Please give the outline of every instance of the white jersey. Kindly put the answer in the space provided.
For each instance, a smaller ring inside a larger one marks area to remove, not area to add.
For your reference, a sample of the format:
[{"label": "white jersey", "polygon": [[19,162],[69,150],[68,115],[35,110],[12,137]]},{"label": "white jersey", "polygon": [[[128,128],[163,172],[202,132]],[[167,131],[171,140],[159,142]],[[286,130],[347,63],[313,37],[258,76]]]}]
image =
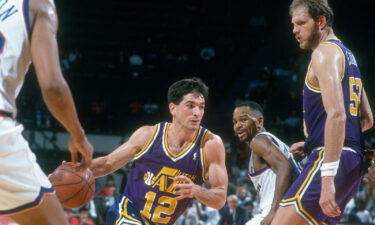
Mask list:
[{"label": "white jersey", "polygon": [[[253,163],[253,153],[252,151],[249,163],[249,176],[259,194],[260,200],[259,207],[260,205],[260,214],[266,216],[270,210],[273,200],[276,183],[276,175],[274,171],[268,166],[265,167],[257,171],[255,171]],[[263,135],[268,137],[272,142],[272,143],[276,145],[286,157],[288,159],[290,159],[292,155],[289,151],[289,147],[275,136],[268,132],[261,132],[255,136]]]},{"label": "white jersey", "polygon": [[29,18],[28,0],[0,0],[0,110],[12,113],[12,116],[15,117],[17,112],[15,102],[16,98],[19,93],[24,81],[25,75],[31,62],[30,45],[28,35],[30,27]]},{"label": "white jersey", "polygon": [[[45,195],[53,193],[54,191],[50,182],[37,163],[35,155],[31,151],[27,142],[22,135],[23,126],[17,123],[14,119],[6,117],[0,117],[0,205],[0,215],[9,215],[23,211],[37,206],[42,200]],[[0,0],[0,111],[11,113],[13,118],[16,116],[16,111],[15,100],[22,86],[26,73],[31,62],[30,49],[30,45],[28,36],[30,25],[28,16],[29,12],[29,0]]]}]

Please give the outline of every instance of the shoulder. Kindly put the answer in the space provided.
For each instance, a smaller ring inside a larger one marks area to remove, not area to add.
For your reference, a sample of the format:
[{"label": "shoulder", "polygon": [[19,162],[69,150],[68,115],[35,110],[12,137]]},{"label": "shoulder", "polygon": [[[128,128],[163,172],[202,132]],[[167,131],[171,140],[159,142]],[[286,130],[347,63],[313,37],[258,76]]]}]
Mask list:
[{"label": "shoulder", "polygon": [[216,146],[220,146],[220,145],[224,146],[223,143],[223,142],[220,136],[213,133],[209,131],[207,131],[207,133],[203,141],[203,145],[207,150],[207,148],[211,148]]},{"label": "shoulder", "polygon": [[154,126],[148,125],[144,126],[142,126],[137,129],[133,134],[132,136],[142,136],[147,139],[151,138],[156,131],[157,127],[157,125],[152,125]]},{"label": "shoulder", "polygon": [[206,157],[208,161],[215,161],[220,158],[225,157],[225,150],[223,142],[220,136],[212,133],[208,131],[210,133],[207,133],[205,138],[203,141],[203,149],[204,147]]},{"label": "shoulder", "polygon": [[337,45],[331,42],[327,42],[327,41],[319,44],[317,48],[312,52],[312,59],[313,63],[322,63],[325,61],[331,61],[337,59],[343,59],[343,56],[341,48]]},{"label": "shoulder", "polygon": [[[54,14],[55,12],[55,5],[53,0],[30,0],[29,3],[29,10],[34,14]],[[50,10],[52,9],[53,11]]]},{"label": "shoulder", "polygon": [[268,136],[269,135],[256,135],[252,140],[250,143],[250,148],[258,155],[260,155],[262,152],[264,148],[266,148],[267,145],[271,143],[271,141]]}]

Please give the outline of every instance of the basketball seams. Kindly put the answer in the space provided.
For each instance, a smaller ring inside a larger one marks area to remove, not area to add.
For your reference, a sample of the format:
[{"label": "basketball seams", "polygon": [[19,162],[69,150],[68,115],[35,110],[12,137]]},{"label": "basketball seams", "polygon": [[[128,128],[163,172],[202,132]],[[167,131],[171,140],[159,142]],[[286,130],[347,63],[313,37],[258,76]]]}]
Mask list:
[{"label": "basketball seams", "polygon": [[[60,190],[61,195],[60,197],[64,199],[60,199],[61,203],[66,207],[73,208],[78,207],[83,205],[91,200],[95,191],[95,178],[90,170],[79,171],[81,170],[76,171],[71,165],[62,165],[59,169],[58,167],[52,175],[59,176],[56,180],[52,177],[51,181],[54,185],[56,192],[59,198],[59,191],[56,188]],[[66,183],[70,181],[72,183]],[[61,184],[55,184],[59,182]],[[78,202],[79,206],[76,206]]]}]

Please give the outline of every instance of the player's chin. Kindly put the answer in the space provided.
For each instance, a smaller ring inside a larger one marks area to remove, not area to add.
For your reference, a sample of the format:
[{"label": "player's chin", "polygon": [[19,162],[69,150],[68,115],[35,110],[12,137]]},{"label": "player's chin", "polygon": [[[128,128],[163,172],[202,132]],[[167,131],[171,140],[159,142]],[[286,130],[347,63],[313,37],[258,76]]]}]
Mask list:
[{"label": "player's chin", "polygon": [[198,129],[200,126],[200,122],[191,122],[188,127],[191,129]]},{"label": "player's chin", "polygon": [[242,142],[246,142],[248,138],[246,134],[242,134],[244,135],[238,135],[238,137],[241,143]]}]

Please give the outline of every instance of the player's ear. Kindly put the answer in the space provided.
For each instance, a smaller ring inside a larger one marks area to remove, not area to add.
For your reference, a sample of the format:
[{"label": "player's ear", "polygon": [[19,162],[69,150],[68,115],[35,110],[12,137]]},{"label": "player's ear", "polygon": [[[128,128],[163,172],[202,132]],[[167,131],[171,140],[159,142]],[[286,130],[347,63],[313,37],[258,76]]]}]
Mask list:
[{"label": "player's ear", "polygon": [[174,116],[176,107],[177,106],[173,103],[169,103],[169,109],[172,116]]},{"label": "player's ear", "polygon": [[324,29],[327,25],[327,20],[325,16],[321,16],[318,18],[318,22],[319,28],[320,30]]},{"label": "player's ear", "polygon": [[265,117],[261,116],[257,118],[257,124],[256,122],[257,129],[259,129],[263,127],[264,123],[264,118]]}]

